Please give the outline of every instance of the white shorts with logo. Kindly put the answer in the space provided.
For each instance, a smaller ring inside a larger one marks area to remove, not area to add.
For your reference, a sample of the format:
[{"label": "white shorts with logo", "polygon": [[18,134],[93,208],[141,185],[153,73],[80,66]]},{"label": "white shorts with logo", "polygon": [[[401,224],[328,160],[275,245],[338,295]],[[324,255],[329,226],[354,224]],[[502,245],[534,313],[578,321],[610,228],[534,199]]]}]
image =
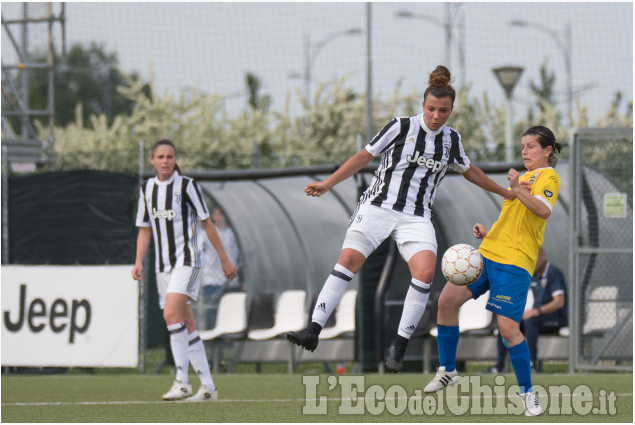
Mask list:
[{"label": "white shorts with logo", "polygon": [[436,233],[431,221],[423,217],[366,204],[362,204],[352,218],[342,248],[353,248],[367,257],[390,235],[397,244],[400,254],[407,263],[416,252],[430,250],[436,254],[437,248]]},{"label": "white shorts with logo", "polygon": [[196,301],[199,292],[201,279],[200,269],[187,266],[180,266],[168,272],[157,273],[157,286],[159,297],[159,303],[162,310],[165,306],[165,301],[167,293],[177,293],[187,295],[191,300]]}]

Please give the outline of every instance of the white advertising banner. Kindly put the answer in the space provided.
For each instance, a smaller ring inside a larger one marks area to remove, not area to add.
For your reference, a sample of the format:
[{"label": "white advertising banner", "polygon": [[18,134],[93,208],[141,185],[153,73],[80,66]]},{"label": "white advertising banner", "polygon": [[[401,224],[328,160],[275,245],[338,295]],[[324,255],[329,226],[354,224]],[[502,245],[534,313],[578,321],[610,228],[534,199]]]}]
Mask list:
[{"label": "white advertising banner", "polygon": [[132,265],[112,266],[2,266],[1,271],[1,304],[2,308],[1,355],[1,366],[58,367],[136,367],[138,363],[139,330],[138,321],[138,302],[139,284],[131,278]]}]

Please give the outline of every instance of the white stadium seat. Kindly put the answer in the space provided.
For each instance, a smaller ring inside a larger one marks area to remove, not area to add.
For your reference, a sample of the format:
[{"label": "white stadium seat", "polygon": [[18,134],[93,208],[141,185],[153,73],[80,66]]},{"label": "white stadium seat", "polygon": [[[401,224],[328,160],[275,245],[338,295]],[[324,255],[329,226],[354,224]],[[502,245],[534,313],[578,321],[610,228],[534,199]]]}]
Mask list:
[{"label": "white stadium seat", "polygon": [[245,332],[247,328],[247,321],[246,302],[247,294],[244,292],[230,292],[222,296],[220,300],[216,317],[216,326],[212,329],[199,331],[199,335],[202,340],[212,340],[228,334],[233,334]]},{"label": "white stadium seat", "polygon": [[306,307],[306,292],[303,290],[288,290],[280,293],[277,300],[273,327],[266,329],[256,329],[248,332],[248,338],[252,340],[265,340],[274,338],[282,334],[289,332],[302,330],[306,325],[307,316]]}]

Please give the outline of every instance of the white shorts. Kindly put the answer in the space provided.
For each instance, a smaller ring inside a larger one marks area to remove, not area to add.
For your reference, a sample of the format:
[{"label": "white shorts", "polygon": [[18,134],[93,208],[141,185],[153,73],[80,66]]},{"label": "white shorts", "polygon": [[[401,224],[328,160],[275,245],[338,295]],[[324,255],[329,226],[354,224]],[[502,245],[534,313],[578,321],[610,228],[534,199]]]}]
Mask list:
[{"label": "white shorts", "polygon": [[392,236],[396,243],[403,259],[408,262],[413,255],[420,251],[431,250],[436,256],[437,244],[435,230],[430,220],[423,217],[366,204],[362,204],[352,218],[342,248],[353,248],[367,257],[388,237]]},{"label": "white shorts", "polygon": [[165,300],[167,293],[178,293],[187,295],[191,300],[196,301],[200,287],[201,278],[200,269],[187,266],[183,266],[172,269],[168,272],[157,273],[157,286],[159,298],[159,303],[162,310],[165,306]]}]

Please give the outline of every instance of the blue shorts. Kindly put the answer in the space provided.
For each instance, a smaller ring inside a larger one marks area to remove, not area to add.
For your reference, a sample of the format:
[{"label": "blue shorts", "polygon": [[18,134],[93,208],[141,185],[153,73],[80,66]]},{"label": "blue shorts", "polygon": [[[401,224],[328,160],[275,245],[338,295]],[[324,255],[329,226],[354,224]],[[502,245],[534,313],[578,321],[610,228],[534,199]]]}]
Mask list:
[{"label": "blue shorts", "polygon": [[531,280],[531,275],[524,269],[517,266],[502,264],[489,260],[483,256],[483,270],[481,276],[474,282],[466,287],[472,292],[474,300],[478,298],[489,290],[490,294],[486,309],[496,314],[505,316],[520,323],[525,308],[527,295]]}]

